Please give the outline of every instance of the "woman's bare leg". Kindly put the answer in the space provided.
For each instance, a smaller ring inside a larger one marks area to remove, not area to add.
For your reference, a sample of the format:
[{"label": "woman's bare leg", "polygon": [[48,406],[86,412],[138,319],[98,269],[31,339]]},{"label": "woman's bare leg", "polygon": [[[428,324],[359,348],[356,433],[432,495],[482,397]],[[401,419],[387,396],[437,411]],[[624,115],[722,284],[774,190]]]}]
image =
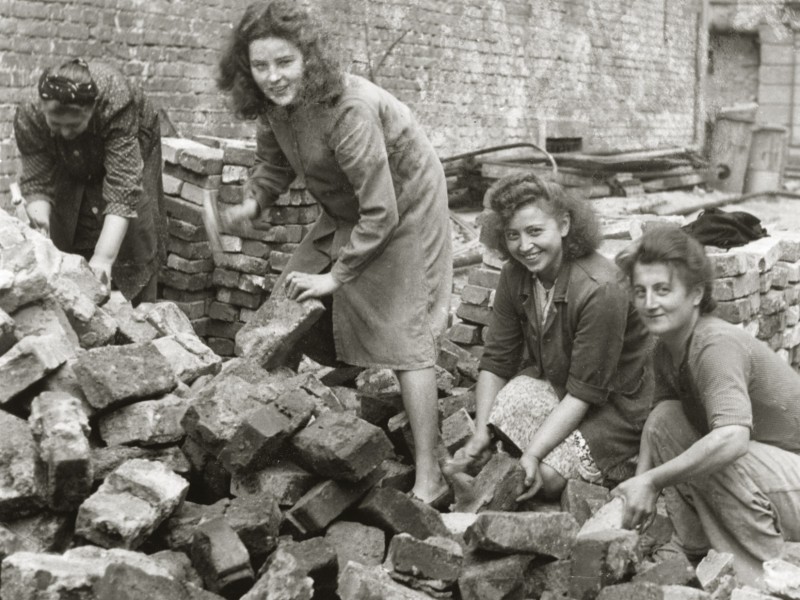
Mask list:
[{"label": "woman's bare leg", "polygon": [[411,426],[415,447],[415,464],[416,468],[415,483],[412,491],[417,497],[426,502],[432,501],[446,489],[447,485],[442,475],[437,458],[436,449],[439,436],[438,421],[438,398],[435,369],[431,367],[422,369],[396,372],[399,380],[404,406]]}]

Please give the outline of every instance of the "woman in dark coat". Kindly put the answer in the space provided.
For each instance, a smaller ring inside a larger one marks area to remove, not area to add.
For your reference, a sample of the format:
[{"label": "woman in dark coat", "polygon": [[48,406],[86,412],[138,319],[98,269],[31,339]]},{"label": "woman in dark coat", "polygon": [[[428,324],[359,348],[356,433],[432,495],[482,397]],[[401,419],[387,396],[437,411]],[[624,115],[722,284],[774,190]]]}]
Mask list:
[{"label": "woman in dark coat", "polygon": [[574,478],[610,485],[632,476],[642,428],[649,410],[653,384],[648,333],[634,309],[615,263],[596,253],[600,238],[596,217],[586,202],[573,197],[561,186],[527,173],[503,178],[488,191],[491,207],[497,216],[498,234],[510,259],[503,268],[497,288],[476,390],[476,433],[458,455],[471,461],[479,458],[496,435],[521,454],[521,463],[527,474],[525,500],[541,490],[545,496],[559,498],[567,479]]},{"label": "woman in dark coat", "polygon": [[83,255],[101,280],[112,281],[133,304],[155,300],[158,269],[165,256],[160,206],[162,199],[160,132],[158,114],[139,89],[132,86],[123,75],[108,65],[75,59],[42,74],[38,87],[38,99],[21,104],[16,111],[14,127],[22,165],[20,187],[27,201],[27,210],[33,226],[50,235],[59,250]]},{"label": "woman in dark coat", "polygon": [[422,501],[433,502],[447,490],[434,453],[437,438],[436,341],[447,326],[452,278],[451,244],[445,178],[438,156],[408,108],[385,90],[360,77],[342,73],[325,46],[325,39],[312,16],[294,2],[277,0],[252,4],[233,32],[230,45],[221,59],[220,88],[231,93],[238,116],[258,120],[256,164],[251,172],[244,202],[222,216],[229,224],[249,220],[274,203],[295,177],[301,177],[323,212],[289,262],[276,289],[284,284],[289,297],[299,299],[332,296],[333,335],[338,359],[354,366],[391,368],[397,373],[415,441],[416,481],[413,492]]}]

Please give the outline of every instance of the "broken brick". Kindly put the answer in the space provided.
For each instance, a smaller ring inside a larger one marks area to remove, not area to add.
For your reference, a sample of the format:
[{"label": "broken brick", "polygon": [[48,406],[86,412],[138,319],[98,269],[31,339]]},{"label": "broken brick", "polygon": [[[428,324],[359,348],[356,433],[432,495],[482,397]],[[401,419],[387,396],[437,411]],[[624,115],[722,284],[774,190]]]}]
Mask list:
[{"label": "broken brick", "polygon": [[366,566],[378,566],[383,562],[386,549],[385,534],[381,529],[356,522],[348,521],[337,521],[329,526],[324,536],[329,542],[336,553],[340,572],[344,569],[348,562],[353,561]]},{"label": "broken brick", "polygon": [[393,533],[407,533],[420,539],[438,535],[444,536],[448,535],[440,514],[437,510],[397,490],[390,488],[374,488],[359,505],[359,512],[367,522],[377,525]]},{"label": "broken brick", "polygon": [[585,534],[579,537],[572,551],[572,569],[569,586],[570,595],[578,600],[592,600],[603,587],[622,582],[633,574],[641,559],[638,548],[638,534],[633,531],[613,529]]},{"label": "broken brick", "polygon": [[0,443],[0,519],[6,521],[20,518],[36,512],[45,502],[35,476],[37,452],[33,436],[26,421],[0,409],[0,430],[4,431]]},{"label": "broken brick", "polygon": [[482,549],[507,553],[534,553],[566,559],[575,543],[578,526],[573,516],[568,513],[539,513],[535,512],[515,513],[488,511],[479,514],[477,520],[467,531],[465,535],[466,541]]},{"label": "broken brick", "polygon": [[383,598],[395,600],[430,600],[430,595],[406,587],[392,580],[382,567],[371,567],[352,562],[347,564],[339,575],[337,592],[341,600],[365,600],[371,598]]},{"label": "broken brick", "polygon": [[43,378],[49,373],[57,369],[68,360],[73,353],[65,341],[50,335],[44,336],[29,336],[22,339],[0,358],[0,406],[5,405],[15,396]]},{"label": "broken brick", "polygon": [[137,400],[160,395],[170,392],[176,387],[178,382],[171,368],[164,360],[163,356],[151,342],[140,344],[131,344],[123,346],[109,346],[90,350],[78,357],[74,369],[88,402],[96,409],[108,409]]},{"label": "broken brick", "polygon": [[333,479],[353,482],[360,480],[370,473],[385,459],[391,456],[392,448],[388,439],[381,429],[348,413],[329,412],[320,416],[311,424],[292,438],[291,444],[301,462],[320,474]]},{"label": "broken brick", "polygon": [[110,446],[136,443],[146,446],[170,443],[180,441],[185,435],[181,422],[188,404],[187,400],[169,394],[159,399],[139,402],[115,410],[98,417],[98,427],[101,438]]},{"label": "broken brick", "polygon": [[191,557],[193,565],[202,576],[207,588],[224,596],[238,598],[253,585],[254,575],[250,562],[250,557],[242,541],[224,518],[217,518],[199,525],[194,533],[191,549]]},{"label": "broken brick", "polygon": [[301,303],[286,298],[273,295],[270,299],[259,308],[253,318],[236,334],[236,355],[245,356],[256,361],[266,369],[270,369],[280,365],[294,345],[322,314],[324,307],[319,300],[308,300]]},{"label": "broken brick", "polygon": [[88,436],[90,432],[88,419],[78,399],[63,393],[45,392],[36,397],[32,404],[29,421],[38,452],[37,469],[37,476],[49,507],[57,511],[69,511],[77,508],[84,499],[90,495],[93,481],[93,474]]},{"label": "broken brick", "polygon": [[447,583],[453,583],[459,578],[463,561],[463,552],[461,546],[454,540],[446,537],[432,536],[424,540],[420,540],[406,533],[401,533],[394,536],[390,543],[385,565],[388,570],[413,575],[418,578],[437,580]]},{"label": "broken brick", "polygon": [[610,499],[610,494],[607,488],[589,483],[578,479],[569,479],[563,492],[560,500],[562,510],[571,513],[575,518],[578,524],[582,526],[593,514],[595,506],[606,504]]}]

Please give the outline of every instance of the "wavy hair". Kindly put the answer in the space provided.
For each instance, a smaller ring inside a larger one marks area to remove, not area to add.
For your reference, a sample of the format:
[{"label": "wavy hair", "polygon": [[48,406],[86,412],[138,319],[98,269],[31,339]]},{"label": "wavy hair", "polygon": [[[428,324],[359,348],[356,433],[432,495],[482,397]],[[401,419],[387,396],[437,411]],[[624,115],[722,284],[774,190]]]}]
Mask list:
[{"label": "wavy hair", "polygon": [[549,181],[530,173],[521,173],[504,177],[493,184],[487,192],[486,199],[490,207],[499,217],[494,224],[496,238],[501,241],[499,250],[504,254],[506,258],[510,258],[505,242],[504,229],[519,209],[529,204],[536,204],[549,215],[558,220],[568,215],[570,222],[569,232],[562,239],[564,260],[574,260],[587,255],[598,248],[602,239],[598,219],[589,203],[572,195],[560,184]]},{"label": "wavy hair", "polygon": [[633,271],[636,264],[648,265],[657,264],[667,265],[678,277],[688,290],[701,286],[703,293],[699,308],[701,314],[711,313],[717,305],[713,295],[714,270],[702,244],[677,226],[665,225],[646,232],[642,235],[637,244],[619,254],[615,260],[620,269],[631,285],[633,284]]},{"label": "wavy hair", "polygon": [[330,47],[328,34],[316,17],[307,11],[294,0],[267,0],[253,3],[247,9],[236,27],[232,31],[220,58],[218,66],[217,86],[222,91],[230,94],[233,112],[241,119],[254,120],[275,106],[263,93],[253,79],[250,66],[249,47],[251,42],[269,37],[278,37],[294,44],[302,53],[304,64],[304,81],[300,102],[323,102],[335,100],[343,90],[343,73],[336,54]]}]

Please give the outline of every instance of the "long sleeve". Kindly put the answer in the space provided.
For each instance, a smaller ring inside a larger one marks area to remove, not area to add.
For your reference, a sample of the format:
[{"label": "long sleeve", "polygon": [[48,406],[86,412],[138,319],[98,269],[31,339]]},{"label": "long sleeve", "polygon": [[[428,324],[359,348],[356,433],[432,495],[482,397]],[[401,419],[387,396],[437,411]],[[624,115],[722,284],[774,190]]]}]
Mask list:
[{"label": "long sleeve", "polygon": [[258,124],[256,141],[257,145],[255,164],[250,170],[249,176],[246,185],[246,197],[254,197],[262,210],[271,206],[280,195],[287,191],[295,175],[285,155],[280,147],[269,123],[262,119]]},{"label": "long sleeve", "polygon": [[144,164],[138,141],[138,132],[139,126],[138,109],[128,84],[120,77],[112,77],[108,88],[104,91],[102,100],[98,107],[101,129],[100,134],[105,142],[105,154],[103,158],[105,173],[103,181],[103,197],[106,204],[104,213],[129,218],[136,218],[138,205],[143,192],[142,181]]},{"label": "long sleeve", "polygon": [[607,400],[613,378],[616,372],[623,346],[628,312],[628,297],[623,288],[617,284],[606,283],[593,290],[580,310],[580,314],[572,345],[566,389],[572,395],[590,404],[602,404]]},{"label": "long sleeve", "polygon": [[522,330],[523,324],[514,306],[509,280],[512,273],[511,266],[506,266],[503,270],[496,291],[490,323],[486,331],[485,349],[479,365],[480,369],[490,372],[505,379],[509,379],[515,375],[519,369],[523,353],[524,335]]},{"label": "long sleeve", "polygon": [[331,141],[336,160],[352,186],[358,201],[359,218],[351,233],[349,241],[340,249],[338,258],[331,271],[334,278],[343,284],[354,279],[366,268],[373,258],[382,252],[390,240],[399,222],[399,218],[393,181],[379,115],[365,103],[355,100],[345,106],[333,127]]},{"label": "long sleeve", "polygon": [[17,145],[21,155],[21,165],[20,188],[25,197],[44,196],[52,202],[55,194],[54,168],[55,164],[55,153],[49,130],[43,118],[33,104],[21,104],[16,111],[14,121],[14,130]]}]

